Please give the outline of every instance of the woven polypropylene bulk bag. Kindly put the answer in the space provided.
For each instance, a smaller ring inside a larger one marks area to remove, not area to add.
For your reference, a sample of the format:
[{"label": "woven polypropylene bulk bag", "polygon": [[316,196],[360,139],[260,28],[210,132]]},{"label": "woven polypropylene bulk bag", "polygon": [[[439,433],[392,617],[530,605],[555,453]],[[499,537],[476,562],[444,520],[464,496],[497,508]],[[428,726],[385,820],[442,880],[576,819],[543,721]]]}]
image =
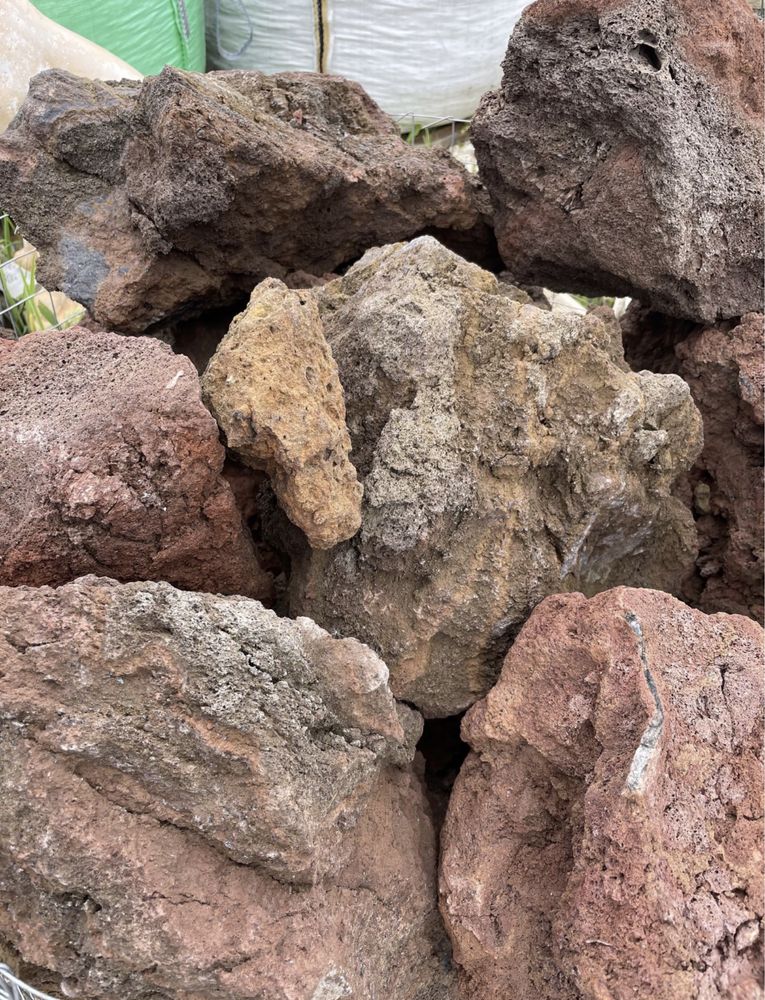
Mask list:
[{"label": "woven polypropylene bulk bag", "polygon": [[382,108],[395,117],[412,116],[424,122],[437,118],[457,119],[471,116],[483,92],[498,85],[501,78],[501,64],[509,35],[529,0],[317,0],[206,0],[208,63],[211,68],[259,69],[269,73],[285,71],[324,71],[359,81]]},{"label": "woven polypropylene bulk bag", "polygon": [[186,69],[204,71],[206,62],[205,43],[204,0],[33,0],[35,6],[49,18],[105,48],[145,75],[158,74],[166,64]]}]

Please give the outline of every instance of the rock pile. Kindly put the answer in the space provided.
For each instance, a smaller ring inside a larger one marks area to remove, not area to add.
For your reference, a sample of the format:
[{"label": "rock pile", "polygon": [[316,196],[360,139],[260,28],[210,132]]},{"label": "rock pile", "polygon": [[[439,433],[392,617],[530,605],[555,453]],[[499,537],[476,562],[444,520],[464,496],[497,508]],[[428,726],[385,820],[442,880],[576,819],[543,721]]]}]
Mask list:
[{"label": "rock pile", "polygon": [[[502,89],[485,97],[474,125],[480,181],[442,152],[407,143],[357,84],[319,74],[187,73],[171,68],[142,82],[93,83],[55,69],[40,75],[0,144],[0,202],[39,249],[41,278],[88,305],[82,327],[0,341],[0,960],[53,997],[114,1000],[763,1000],[763,709],[761,688],[763,572],[762,31],[744,0],[536,0],[509,41]],[[639,295],[619,323],[604,293]]]}]

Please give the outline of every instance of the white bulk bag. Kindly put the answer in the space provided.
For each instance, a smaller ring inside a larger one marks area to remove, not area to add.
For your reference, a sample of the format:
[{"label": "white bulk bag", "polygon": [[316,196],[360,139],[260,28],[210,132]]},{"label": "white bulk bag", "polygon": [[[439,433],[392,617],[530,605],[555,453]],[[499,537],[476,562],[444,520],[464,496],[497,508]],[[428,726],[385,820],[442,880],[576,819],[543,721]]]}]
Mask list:
[{"label": "white bulk bag", "polygon": [[208,64],[210,68],[253,68],[269,73],[288,71],[320,71],[340,75],[361,83],[382,108],[397,119],[412,115],[425,124],[436,118],[457,119],[470,117],[484,92],[498,85],[501,78],[501,63],[512,29],[529,0],[206,0]]}]

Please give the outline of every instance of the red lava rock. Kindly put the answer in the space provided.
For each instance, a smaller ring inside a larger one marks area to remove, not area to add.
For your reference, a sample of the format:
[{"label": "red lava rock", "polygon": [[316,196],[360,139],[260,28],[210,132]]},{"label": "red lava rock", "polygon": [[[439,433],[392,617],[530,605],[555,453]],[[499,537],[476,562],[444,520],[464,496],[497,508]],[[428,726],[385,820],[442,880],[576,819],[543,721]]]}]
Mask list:
[{"label": "red lava rock", "polygon": [[657,591],[618,588],[588,599],[579,594],[549,596],[533,613],[508,654],[499,683],[464,719],[463,736],[473,748],[456,781],[442,835],[441,906],[462,973],[462,997],[480,1000],[620,1000],[753,1000],[762,996],[763,796],[761,663],[763,630],[742,616],[707,615]]},{"label": "red lava rock", "polygon": [[452,997],[454,975],[437,906],[435,838],[421,783],[411,765],[422,722],[414,711],[393,701],[384,663],[356,640],[335,640],[307,619],[282,620],[253,600],[178,591],[164,583],[121,584],[88,576],[58,589],[0,588],[0,756],[0,948],[10,948],[59,994],[97,1000],[341,1000],[348,997],[406,1000]]},{"label": "red lava rock", "polygon": [[680,374],[688,383],[704,424],[704,446],[683,487],[689,504],[693,506],[699,535],[699,552],[695,574],[687,583],[686,599],[706,610],[748,614],[763,623],[763,535],[765,528],[763,509],[763,388],[765,381],[764,315],[749,313],[740,320],[703,328],[653,312],[633,303],[621,323],[626,357],[633,368]]},{"label": "red lava rock", "polygon": [[45,71],[32,79],[28,96],[10,128],[0,138],[0,188],[5,209],[40,252],[40,277],[46,287],[61,288],[88,308],[102,326],[122,332],[142,332],[151,324],[236,300],[266,276],[286,278],[300,271],[320,277],[359,257],[369,247],[429,231],[457,240],[462,252],[496,264],[496,242],[489,225],[489,200],[479,183],[448,152],[415,147],[403,141],[397,127],[356,83],[323,74],[287,73],[268,76],[252,70],[195,74],[170,67],[141,82],[106,83],[78,78],[62,70]]},{"label": "red lava rock", "polygon": [[696,600],[704,610],[748,614],[763,622],[763,534],[765,527],[763,512],[763,389],[765,382],[763,314],[747,314],[734,329],[710,328],[697,331],[675,347],[680,373],[687,381],[704,421],[704,448],[690,474],[700,538],[700,553],[697,563],[702,589]]},{"label": "red lava rock", "polygon": [[0,503],[0,584],[57,585],[89,572],[121,579],[163,579],[185,588],[268,597],[271,578],[261,569],[229,486],[221,475],[225,455],[214,419],[202,405],[198,377],[189,359],[174,355],[167,346],[152,338],[131,338],[78,328],[27,335],[0,356],[0,466],[4,472]]},{"label": "red lava rock", "polygon": [[632,295],[671,315],[709,323],[763,307],[763,29],[744,0],[539,0],[528,7],[509,40],[501,89],[485,95],[470,129],[481,174],[492,198],[499,249],[516,282],[594,294]]}]

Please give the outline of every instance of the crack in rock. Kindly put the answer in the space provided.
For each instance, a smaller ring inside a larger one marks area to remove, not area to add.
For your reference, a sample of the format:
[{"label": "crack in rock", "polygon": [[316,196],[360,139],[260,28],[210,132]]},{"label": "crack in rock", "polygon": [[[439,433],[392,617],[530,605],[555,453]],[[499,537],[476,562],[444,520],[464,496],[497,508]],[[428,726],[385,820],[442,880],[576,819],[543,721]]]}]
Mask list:
[{"label": "crack in rock", "polygon": [[625,618],[630,628],[637,637],[639,653],[646,682],[654,701],[655,710],[642,735],[632,760],[626,782],[626,789],[632,792],[643,793],[648,766],[656,754],[662,735],[664,720],[664,711],[655,681],[649,668],[644,635],[639,619],[631,612],[627,612]]}]

